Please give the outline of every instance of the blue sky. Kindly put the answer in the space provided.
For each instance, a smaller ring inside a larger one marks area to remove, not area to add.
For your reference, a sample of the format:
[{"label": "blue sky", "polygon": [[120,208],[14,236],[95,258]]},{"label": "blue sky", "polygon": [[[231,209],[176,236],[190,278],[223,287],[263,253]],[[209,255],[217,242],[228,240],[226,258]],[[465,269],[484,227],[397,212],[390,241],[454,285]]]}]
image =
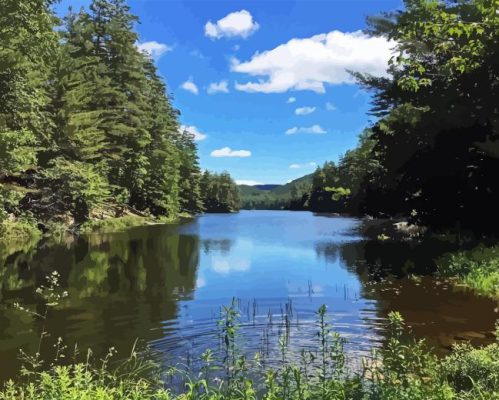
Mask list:
[{"label": "blue sky", "polygon": [[[284,183],[308,173],[327,160],[336,161],[341,154],[356,145],[358,133],[374,119],[368,115],[370,95],[359,88],[345,72],[346,68],[383,75],[393,45],[380,38],[370,38],[358,31],[364,29],[366,16],[401,8],[401,1],[390,0],[306,1],[212,1],[130,0],[129,4],[141,22],[137,27],[140,38],[139,46],[152,53],[175,105],[181,111],[180,122],[197,135],[201,168],[217,171],[227,170],[238,182],[257,183]],[[63,0],[57,7],[62,15],[70,4],[75,8],[88,4],[88,0]]]}]

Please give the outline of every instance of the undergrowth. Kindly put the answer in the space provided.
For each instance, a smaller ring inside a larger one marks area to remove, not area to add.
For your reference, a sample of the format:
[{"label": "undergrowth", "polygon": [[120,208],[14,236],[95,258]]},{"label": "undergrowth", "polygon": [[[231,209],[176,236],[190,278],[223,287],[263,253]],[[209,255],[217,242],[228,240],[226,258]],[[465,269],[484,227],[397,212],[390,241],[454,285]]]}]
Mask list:
[{"label": "undergrowth", "polygon": [[441,258],[438,263],[438,273],[443,276],[448,277],[455,277],[463,284],[481,294],[495,298],[499,298],[499,246],[488,247],[481,245],[471,250],[457,252]]}]

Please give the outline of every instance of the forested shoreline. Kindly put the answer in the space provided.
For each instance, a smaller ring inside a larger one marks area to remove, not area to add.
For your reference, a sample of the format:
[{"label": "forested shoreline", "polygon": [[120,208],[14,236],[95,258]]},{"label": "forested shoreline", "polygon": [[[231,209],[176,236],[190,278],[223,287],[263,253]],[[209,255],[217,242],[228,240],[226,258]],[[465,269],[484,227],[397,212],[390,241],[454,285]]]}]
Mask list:
[{"label": "forested shoreline", "polygon": [[[441,358],[421,340],[414,340],[400,313],[394,311],[383,317],[381,309],[401,305],[400,286],[384,286],[388,278],[408,280],[418,287],[422,279],[414,265],[427,261],[406,256],[405,250],[416,256],[428,243],[417,235],[401,250],[386,233],[369,239],[358,256],[354,246],[341,248],[341,244],[351,240],[351,225],[316,225],[317,217],[303,212],[315,222],[298,222],[269,236],[261,228],[276,221],[259,219],[251,229],[229,218],[201,227],[217,234],[203,238],[198,225],[172,235],[169,227],[147,227],[150,236],[124,235],[113,243],[109,237],[71,235],[50,252],[50,243],[21,241],[29,236],[58,230],[80,233],[135,224],[165,222],[205,212],[235,212],[244,198],[229,174],[201,170],[193,134],[181,129],[178,113],[151,56],[138,50],[137,20],[124,0],[91,0],[88,9],[72,10],[61,20],[53,12],[55,0],[2,0],[0,4],[0,255],[3,261],[1,276],[11,289],[1,303],[10,314],[1,321],[29,321],[30,325],[12,324],[2,338],[37,334],[33,349],[21,349],[22,368],[15,380],[0,384],[0,400],[35,399],[268,399],[319,400],[478,399],[497,400],[499,392],[499,331],[473,333],[491,341],[479,349],[461,341],[462,326]],[[435,284],[409,298],[411,304],[444,283],[432,306],[443,319],[459,324],[462,319],[446,315],[442,293],[453,288],[454,281],[496,301],[499,297],[499,253],[496,209],[499,202],[499,110],[499,0],[406,0],[404,10],[369,18],[367,32],[392,40],[397,46],[385,78],[351,73],[372,94],[374,123],[360,134],[358,146],[289,187],[289,196],[273,187],[272,207],[388,218],[427,228],[428,236],[453,245],[458,251],[435,256],[435,269],[428,272]],[[324,304],[302,321],[313,330],[313,347],[303,347],[298,358],[291,358],[292,339],[304,340],[292,303],[293,297],[311,301],[315,293],[323,302],[329,285],[339,304],[358,304],[361,323],[350,325],[345,338],[333,329],[348,325],[348,312],[333,308],[333,319]],[[227,286],[263,287],[264,303],[283,292],[289,301],[276,312],[257,310],[256,298],[246,306],[236,298],[220,310],[219,319],[208,311]],[[368,303],[379,313],[365,335],[374,344],[378,330],[388,333],[369,355],[352,364],[346,342],[368,319]],[[133,345],[129,359],[116,360],[115,345],[153,318],[153,353]],[[166,365],[154,362],[157,350],[163,363],[169,361],[164,341],[171,331],[199,323],[201,330],[190,336],[183,330],[176,345],[189,344],[185,364]],[[83,326],[86,319],[99,329],[81,329],[82,337],[102,334],[104,354],[65,340],[77,323]],[[246,325],[261,327],[262,352],[240,335],[243,312],[249,317]],[[349,299],[347,282],[338,292],[337,275],[358,276],[359,292]],[[198,355],[192,351],[195,341],[212,334],[215,341]],[[132,324],[111,311],[117,308],[130,309],[136,318]],[[302,226],[310,227],[318,238],[304,241]],[[49,322],[57,311],[65,321],[61,329]],[[306,272],[302,288],[290,265]],[[88,302],[90,308],[70,307],[70,299]],[[310,273],[319,268],[328,273],[311,282]],[[211,284],[214,291],[195,296],[195,290]],[[376,285],[384,297],[364,297]],[[192,313],[191,298],[207,302]],[[260,325],[255,314],[268,315],[269,325]],[[435,324],[424,306],[425,326]],[[279,362],[265,362],[271,351],[278,356]],[[186,324],[165,315],[186,315]],[[282,246],[296,235],[293,247]],[[2,240],[20,238],[13,246]],[[251,268],[258,278],[246,279]],[[33,262],[35,252],[45,263]],[[272,286],[279,277],[285,284]],[[106,296],[111,308],[102,307]],[[164,228],[164,237],[153,231]],[[213,320],[213,329],[204,323]]]},{"label": "forested shoreline", "polygon": [[343,213],[379,217],[405,217],[412,223],[429,227],[435,230],[467,230],[479,234],[497,234],[498,228],[494,218],[499,200],[499,153],[498,149],[499,137],[498,103],[499,93],[499,18],[496,1],[434,2],[406,2],[404,11],[368,18],[368,32],[374,35],[381,35],[397,43],[397,52],[390,62],[389,76],[382,78],[353,73],[359,82],[374,95],[372,113],[378,120],[361,134],[357,148],[346,152],[337,163],[328,162],[314,172],[311,185],[292,194],[284,205],[271,199],[268,203],[271,208],[276,204],[288,209]]},{"label": "forested shoreline", "polygon": [[123,0],[93,0],[88,9],[70,10],[62,21],[52,12],[53,0],[32,0],[22,1],[6,0],[1,5],[0,24],[0,182],[0,228],[6,236],[24,228],[37,225],[45,230],[56,224],[75,228],[86,222],[130,215],[173,220],[180,215],[193,215],[205,211],[230,212],[238,209],[238,198],[231,195],[236,185],[227,173],[220,175],[201,174],[193,134],[181,130],[176,110],[151,57],[137,48],[138,36],[134,29],[137,19]]}]

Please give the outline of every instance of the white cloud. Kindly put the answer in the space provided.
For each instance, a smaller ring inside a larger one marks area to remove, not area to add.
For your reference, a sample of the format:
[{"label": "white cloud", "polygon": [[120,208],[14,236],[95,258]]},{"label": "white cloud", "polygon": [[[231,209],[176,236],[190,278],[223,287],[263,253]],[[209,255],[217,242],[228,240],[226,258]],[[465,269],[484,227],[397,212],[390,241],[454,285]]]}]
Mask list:
[{"label": "white cloud", "polygon": [[199,90],[197,86],[194,82],[192,77],[191,76],[188,80],[183,83],[182,82],[181,88],[192,93],[196,95],[199,93]]},{"label": "white cloud", "polygon": [[211,82],[207,90],[208,94],[212,94],[221,92],[224,93],[229,93],[228,84],[227,80],[223,80],[219,82]]},{"label": "white cloud", "polygon": [[290,128],[284,132],[287,135],[291,135],[299,133],[316,134],[323,134],[327,133],[327,131],[319,125],[316,124],[309,127],[294,127]]},{"label": "white cloud", "polygon": [[332,111],[336,110],[336,106],[332,103],[330,102],[326,102],[326,106],[325,104],[326,110],[331,111]]},{"label": "white cloud", "polygon": [[290,90],[310,90],[320,93],[325,93],[325,84],[350,84],[356,81],[346,70],[352,70],[380,76],[386,75],[387,63],[392,54],[392,49],[395,43],[382,37],[371,37],[361,31],[349,32],[333,31],[326,34],[316,35],[310,38],[300,39],[295,38],[269,51],[257,52],[249,61],[243,62],[233,59],[231,67],[233,71],[264,78],[242,84],[236,83],[236,89],[248,92],[278,93]]},{"label": "white cloud", "polygon": [[316,167],[317,165],[317,163],[313,162],[308,162],[310,163],[298,164],[299,163],[290,164],[289,167],[291,169],[298,169],[305,168]]},{"label": "white cloud", "polygon": [[296,102],[296,98],[294,97],[289,97],[287,101],[288,104]]},{"label": "white cloud", "polygon": [[261,182],[260,182],[252,180],[236,180],[236,184],[239,185],[246,185],[251,186],[260,185],[263,183]]},{"label": "white cloud", "polygon": [[156,42],[157,41],[147,41],[149,42],[137,43],[137,47],[139,50],[148,54],[152,57],[154,58],[158,58],[162,55],[172,50],[173,49],[172,47],[165,44]]},{"label": "white cloud", "polygon": [[251,155],[251,151],[245,150],[233,150],[229,147],[223,147],[223,148],[212,151],[210,155],[213,157],[250,157]]},{"label": "white cloud", "polygon": [[201,141],[205,139],[206,139],[207,135],[199,131],[197,127],[193,126],[180,125],[180,132],[182,132],[186,131],[193,135],[195,141]]},{"label": "white cloud", "polygon": [[312,107],[304,106],[306,107],[301,107],[296,109],[295,112],[296,115],[307,115],[313,113],[316,109],[316,107]]},{"label": "white cloud", "polygon": [[238,37],[247,38],[257,30],[259,29],[259,24],[255,21],[253,19],[252,15],[246,10],[241,10],[229,14],[215,23],[208,21],[204,27],[205,35],[213,39],[218,39],[224,37],[229,38]]}]

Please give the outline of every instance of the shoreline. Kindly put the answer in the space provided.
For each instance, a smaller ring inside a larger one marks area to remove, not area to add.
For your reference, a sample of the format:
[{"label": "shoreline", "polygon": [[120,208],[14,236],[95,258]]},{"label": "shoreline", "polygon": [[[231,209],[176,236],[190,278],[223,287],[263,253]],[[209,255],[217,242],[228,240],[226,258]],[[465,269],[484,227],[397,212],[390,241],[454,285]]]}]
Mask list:
[{"label": "shoreline", "polygon": [[[446,280],[454,286],[465,287],[479,295],[499,300],[499,268],[496,272],[495,265],[499,263],[499,247],[496,240],[473,238],[461,242],[460,235],[451,232],[440,233],[410,224],[405,219],[384,219],[364,217],[360,217],[362,224],[359,231],[368,240],[378,242],[382,245],[397,242],[405,242],[419,244],[435,241],[454,243],[455,249],[442,253],[435,261],[435,271],[430,274],[437,278]],[[7,220],[0,224],[0,252],[10,253],[34,248],[42,239],[53,240],[57,242],[61,242],[68,238],[84,235],[92,235],[118,232],[135,227],[154,225],[170,225],[193,219],[198,215],[181,213],[172,218],[141,215],[130,213],[124,216],[90,220],[80,225],[65,225],[61,223],[53,223],[45,225],[31,221],[22,220],[18,221]],[[333,213],[317,213],[307,210],[302,210],[321,215],[329,215],[339,217],[352,217]],[[280,210],[255,210],[259,211],[282,211]]]},{"label": "shoreline", "polygon": [[74,224],[52,223],[44,224],[34,221],[21,220],[15,221],[10,220],[0,223],[0,245],[20,244],[31,242],[36,240],[37,242],[43,238],[54,238],[66,236],[75,236],[117,232],[134,227],[153,225],[166,225],[180,223],[183,221],[195,218],[197,216],[186,213],[181,213],[172,218],[166,217],[143,216],[130,213],[130,214],[118,217],[110,217],[102,219],[92,219],[87,221],[82,224]]}]

